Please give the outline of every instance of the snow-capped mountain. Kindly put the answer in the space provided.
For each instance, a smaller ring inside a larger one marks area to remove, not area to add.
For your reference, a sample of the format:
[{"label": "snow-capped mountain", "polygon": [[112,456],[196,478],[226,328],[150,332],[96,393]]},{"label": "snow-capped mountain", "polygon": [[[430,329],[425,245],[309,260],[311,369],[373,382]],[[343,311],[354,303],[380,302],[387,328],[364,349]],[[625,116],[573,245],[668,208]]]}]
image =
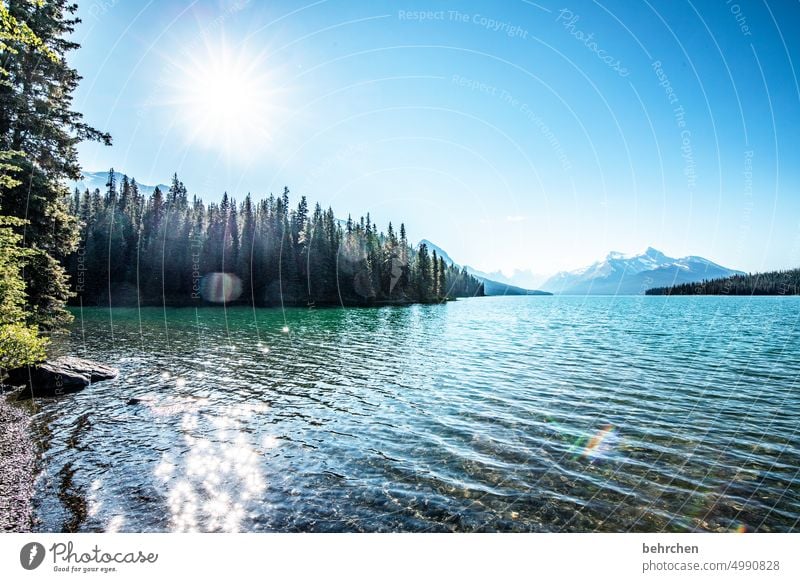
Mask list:
[{"label": "snow-capped mountain", "polygon": [[480,272],[468,266],[467,267],[474,275],[488,278],[504,284],[530,289],[539,289],[545,281],[549,278],[549,274],[542,274],[536,273],[529,269],[522,270],[516,268],[511,275],[506,275],[501,271],[493,271],[489,273]]},{"label": "snow-capped mountain", "polygon": [[[507,295],[549,295],[552,293],[537,290],[533,290],[512,285],[504,281],[499,281],[484,273],[465,265],[465,267],[468,273],[482,281],[484,284],[484,292],[486,296]],[[456,264],[446,251],[440,247],[426,239],[422,239],[419,244],[425,244],[429,250],[437,252],[437,255],[443,258],[446,264],[451,265]]]},{"label": "snow-capped mountain", "polygon": [[584,268],[568,272],[560,272],[546,281],[541,288],[559,294],[594,294],[598,295],[633,294],[642,294],[649,288],[673,285],[729,276],[743,273],[719,265],[699,256],[689,256],[681,258],[672,258],[649,246],[642,254],[630,255],[611,251],[604,259]]},{"label": "snow-capped mountain", "polygon": [[[92,193],[95,189],[99,189],[101,193],[105,192],[108,179],[108,171],[103,171],[99,172],[83,172],[83,176],[81,180],[70,183],[71,189],[77,188],[82,193],[87,189]],[[156,186],[141,184],[137,179],[137,185],[140,193],[146,196],[151,195]],[[124,172],[115,172],[118,188],[123,176]],[[163,193],[169,189],[169,186],[164,184],[157,184]],[[128,176],[129,180],[133,177]]]}]

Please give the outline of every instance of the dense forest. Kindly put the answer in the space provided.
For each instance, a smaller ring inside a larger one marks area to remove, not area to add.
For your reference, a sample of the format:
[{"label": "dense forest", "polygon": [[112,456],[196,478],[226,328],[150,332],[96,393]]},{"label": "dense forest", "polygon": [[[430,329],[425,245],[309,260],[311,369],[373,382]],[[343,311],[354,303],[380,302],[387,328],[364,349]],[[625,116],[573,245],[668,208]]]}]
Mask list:
[{"label": "dense forest", "polygon": [[397,231],[390,222],[385,232],[380,232],[368,214],[358,220],[337,221],[331,207],[325,210],[318,204],[311,210],[304,196],[292,208],[287,188],[279,195],[256,201],[248,194],[240,204],[224,193],[221,202],[206,204],[196,196],[189,197],[186,187],[175,175],[166,193],[156,188],[148,198],[141,195],[137,182],[110,170],[105,191],[75,191],[69,207],[81,226],[78,251],[67,260],[74,292],[73,303],[83,305],[189,305],[207,302],[243,303],[257,305],[364,305],[390,303],[437,302],[450,298],[483,295],[482,283],[464,270],[450,265],[423,244],[416,249],[410,247],[403,223]]},{"label": "dense forest", "polygon": [[791,270],[779,271],[742,275],[734,275],[730,277],[683,284],[670,287],[653,288],[646,291],[648,295],[794,295],[800,294],[800,268]]}]

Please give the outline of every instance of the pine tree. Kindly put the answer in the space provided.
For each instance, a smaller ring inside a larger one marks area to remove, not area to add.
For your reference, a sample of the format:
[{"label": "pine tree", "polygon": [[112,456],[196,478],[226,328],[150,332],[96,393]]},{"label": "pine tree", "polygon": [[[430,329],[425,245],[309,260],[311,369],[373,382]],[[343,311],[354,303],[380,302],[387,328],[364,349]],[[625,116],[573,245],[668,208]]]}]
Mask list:
[{"label": "pine tree", "polygon": [[238,259],[239,263],[236,270],[241,280],[243,293],[242,300],[251,303],[253,302],[252,287],[252,277],[253,251],[255,242],[256,226],[251,197],[248,192],[242,205],[241,214],[242,230],[239,255]]},{"label": "pine tree", "polygon": [[653,295],[800,295],[800,269],[787,270],[762,273],[733,275],[729,277],[682,284],[669,287],[660,287],[647,290],[646,294]]},{"label": "pine tree", "polygon": [[429,302],[432,294],[430,259],[426,243],[419,244],[415,266],[413,273],[414,283],[414,289],[417,301],[425,303]]},{"label": "pine tree", "polygon": [[439,258],[437,253],[434,248],[432,255],[431,268],[431,279],[432,295],[438,300],[441,296],[441,292],[439,280]]},{"label": "pine tree", "polygon": [[400,276],[397,284],[401,290],[407,290],[411,282],[410,273],[410,261],[409,244],[407,239],[406,230],[403,222],[400,226],[399,255],[400,265]]},{"label": "pine tree", "polygon": [[105,204],[108,208],[108,206],[116,204],[117,191],[116,184],[116,174],[113,167],[109,169],[106,185]]},{"label": "pine tree", "polygon": [[[240,206],[225,193],[220,203],[207,206],[195,195],[190,206],[185,188],[175,175],[166,200],[158,187],[146,201],[139,195],[134,179],[127,183],[123,175],[118,193],[110,186],[106,195],[83,193],[75,215],[80,220],[82,253],[70,259],[70,273],[81,286],[78,304],[190,305],[199,299],[199,280],[207,274],[225,272],[240,277],[243,294],[231,300],[259,305],[320,303],[373,304],[384,302],[435,302],[451,297],[480,294],[480,283],[465,271],[446,264],[436,251],[431,257],[424,245],[411,257],[404,225],[400,227],[400,239],[390,222],[385,235],[369,215],[356,223],[350,218],[344,228],[336,219],[333,209],[315,205],[312,215],[307,217],[307,202],[302,198],[296,209],[289,211],[288,191],[254,204],[249,193]],[[83,267],[92,274],[84,281],[81,277]],[[125,212],[119,210],[126,196]]]},{"label": "pine tree", "polygon": [[441,299],[447,299],[449,295],[449,290],[447,286],[446,265],[444,260],[440,255],[439,260],[438,268],[439,272],[438,276],[439,292],[438,294]]},{"label": "pine tree", "polygon": [[128,179],[127,175],[123,175],[122,180],[120,187],[119,200],[119,208],[120,212],[124,213],[128,212],[128,207],[130,203],[130,183]]},{"label": "pine tree", "polygon": [[297,209],[294,214],[291,221],[292,229],[292,235],[293,243],[298,250],[304,245],[303,235],[305,231],[306,222],[308,217],[308,204],[305,196],[302,196],[298,205]]},{"label": "pine tree", "polygon": [[77,243],[77,222],[65,202],[69,194],[63,183],[80,178],[76,147],[81,140],[94,140],[110,144],[110,136],[83,123],[81,114],[72,110],[72,95],[81,77],[68,65],[67,54],[79,46],[70,39],[77,21],[74,16],[77,7],[64,0],[52,0],[48,2],[2,2],[0,46],[3,60],[0,75],[0,156],[4,176],[0,183],[0,206],[5,214],[27,219],[27,223],[13,225],[23,237],[21,243],[32,251],[23,270],[27,291],[27,307],[36,322],[47,328],[63,327],[72,318],[65,305],[70,293],[63,261],[75,250]]},{"label": "pine tree", "polygon": [[236,201],[232,200],[229,208],[226,226],[225,265],[225,271],[233,273],[237,270],[240,247],[240,239],[238,221],[238,214],[236,206]]},{"label": "pine tree", "polygon": [[155,294],[160,297],[163,288],[162,284],[163,266],[163,226],[165,211],[164,197],[159,187],[156,187],[146,205],[142,220],[142,232],[138,255],[138,278],[140,282],[138,289],[140,294],[149,297]]},{"label": "pine tree", "polygon": [[73,193],[72,202],[70,208],[70,212],[74,215],[78,215],[80,211],[81,199],[81,194],[78,188],[76,187]]}]

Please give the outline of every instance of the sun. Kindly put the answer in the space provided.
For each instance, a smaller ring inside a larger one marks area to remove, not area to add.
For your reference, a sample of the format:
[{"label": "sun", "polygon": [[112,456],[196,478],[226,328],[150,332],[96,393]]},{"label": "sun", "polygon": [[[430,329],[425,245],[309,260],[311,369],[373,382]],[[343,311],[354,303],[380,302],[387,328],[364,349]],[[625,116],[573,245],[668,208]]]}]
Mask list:
[{"label": "sun", "polygon": [[276,81],[271,74],[268,60],[264,54],[251,54],[244,46],[233,47],[223,40],[213,45],[204,42],[199,50],[186,50],[181,62],[173,67],[174,74],[167,81],[171,95],[170,102],[174,109],[175,117],[190,144],[197,144],[229,155],[250,156],[260,151],[269,144],[276,119],[277,97]]}]

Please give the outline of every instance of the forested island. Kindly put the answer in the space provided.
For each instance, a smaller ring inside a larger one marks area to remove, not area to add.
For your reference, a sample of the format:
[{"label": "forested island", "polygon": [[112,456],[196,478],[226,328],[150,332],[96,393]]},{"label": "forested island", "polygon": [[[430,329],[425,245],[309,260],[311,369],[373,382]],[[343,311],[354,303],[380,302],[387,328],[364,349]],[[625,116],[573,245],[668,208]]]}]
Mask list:
[{"label": "forested island", "polygon": [[105,192],[75,189],[69,208],[80,227],[78,250],[67,259],[74,305],[160,305],[181,306],[224,302],[262,306],[287,305],[366,305],[440,302],[451,298],[483,295],[483,283],[455,265],[451,265],[422,243],[415,249],[409,244],[404,223],[396,231],[391,222],[383,233],[369,216],[339,221],[331,208],[324,210],[318,203],[311,210],[304,195],[292,208],[287,187],[282,194],[255,201],[248,193],[240,204],[224,193],[221,202],[205,204],[198,196],[189,197],[186,186],[175,175],[165,193],[157,186],[149,197],[142,196],[136,182],[111,170]]},{"label": "forested island", "polygon": [[672,286],[655,288],[646,291],[646,295],[766,295],[775,296],[800,294],[800,269],[792,269],[762,273],[739,275]]}]

